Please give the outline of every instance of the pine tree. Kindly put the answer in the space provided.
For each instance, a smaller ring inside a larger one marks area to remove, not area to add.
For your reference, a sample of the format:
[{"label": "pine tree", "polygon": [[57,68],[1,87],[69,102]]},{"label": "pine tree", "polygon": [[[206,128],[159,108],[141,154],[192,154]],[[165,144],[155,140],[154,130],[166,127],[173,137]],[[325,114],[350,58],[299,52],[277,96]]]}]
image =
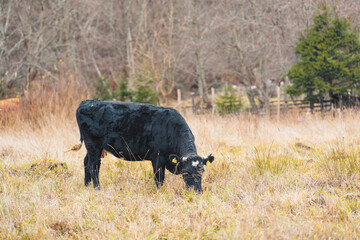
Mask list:
[{"label": "pine tree", "polygon": [[111,90],[110,89],[110,84],[106,77],[98,77],[96,81],[94,82],[93,86],[95,89],[95,93],[93,96],[94,99],[99,100],[112,100],[113,98],[113,94]]},{"label": "pine tree", "polygon": [[312,107],[314,102],[329,97],[334,104],[338,104],[341,98],[345,104],[350,102],[349,91],[355,88],[360,79],[360,45],[358,33],[352,30],[348,19],[340,18],[337,14],[330,12],[327,8],[313,18],[314,22],[312,28],[305,30],[305,35],[300,38],[296,46],[296,54],[300,57],[299,62],[292,66],[290,70],[287,74],[292,84],[286,90],[288,94],[298,96],[305,93],[305,101],[310,102]]},{"label": "pine tree", "polygon": [[241,111],[242,105],[241,98],[236,95],[233,91],[232,87],[225,87],[225,93],[223,94],[218,95],[218,97],[215,102],[217,109],[220,114],[220,115],[229,114],[235,114]]}]

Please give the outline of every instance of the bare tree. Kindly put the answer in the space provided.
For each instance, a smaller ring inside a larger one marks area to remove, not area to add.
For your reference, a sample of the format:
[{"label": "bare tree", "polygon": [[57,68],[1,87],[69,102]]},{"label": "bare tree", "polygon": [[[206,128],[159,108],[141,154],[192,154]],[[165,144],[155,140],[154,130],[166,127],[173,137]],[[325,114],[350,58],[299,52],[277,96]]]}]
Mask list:
[{"label": "bare tree", "polygon": [[175,87],[187,90],[193,85],[197,85],[202,103],[208,102],[208,87],[225,76],[230,76],[245,87],[245,91],[253,110],[260,108],[269,100],[268,79],[281,79],[296,59],[294,47],[300,33],[312,24],[312,16],[324,4],[329,7],[336,6],[336,11],[342,16],[352,16],[351,21],[354,27],[359,29],[360,21],[358,0],[339,1],[335,0],[271,0],[267,1],[255,0],[242,0],[206,1],[192,0],[171,1],[129,0],[124,1],[110,0],[105,1],[95,0],[82,1],[76,0],[30,0],[25,5],[22,1],[8,0],[0,0],[0,85],[9,90],[7,95],[28,90],[34,78],[43,81],[51,78],[55,83],[59,82],[61,69],[65,67],[76,75],[76,82],[90,90],[93,81],[99,76],[112,78],[115,82],[127,80],[130,88],[135,89],[145,78],[159,93],[165,103],[171,97]]}]

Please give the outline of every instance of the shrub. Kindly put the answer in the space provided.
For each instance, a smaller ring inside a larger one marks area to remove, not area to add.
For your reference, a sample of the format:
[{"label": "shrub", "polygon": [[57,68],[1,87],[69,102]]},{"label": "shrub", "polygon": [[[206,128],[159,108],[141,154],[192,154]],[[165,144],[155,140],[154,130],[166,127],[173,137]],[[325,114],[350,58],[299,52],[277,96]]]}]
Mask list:
[{"label": "shrub", "polygon": [[218,95],[218,97],[215,102],[218,111],[221,115],[226,114],[231,114],[238,113],[241,109],[242,105],[241,98],[231,91],[232,90],[231,87],[227,87],[226,89],[225,87],[225,93],[223,94]]},{"label": "shrub", "polygon": [[119,101],[125,102],[132,101],[133,96],[133,92],[132,91],[128,89],[128,83],[125,81],[121,81],[118,87],[113,93],[114,94],[114,98]]},{"label": "shrub", "polygon": [[110,89],[110,87],[111,83],[104,77],[98,77],[96,81],[95,81],[93,85],[95,89],[95,93],[93,96],[94,99],[99,100],[113,100],[113,93]]},{"label": "shrub", "polygon": [[134,101],[136,102],[147,103],[156,105],[157,103],[157,93],[154,91],[144,86],[139,86],[137,90],[135,91],[134,92]]},{"label": "shrub", "polygon": [[132,90],[128,88],[128,83],[125,81],[121,81],[118,86],[118,87],[112,90],[111,87],[115,83],[112,81],[110,81],[103,77],[99,77],[94,83],[95,93],[93,96],[94,99],[99,100],[116,100],[124,102],[129,102],[133,101],[143,103],[147,103],[157,105],[157,92],[153,90],[148,86],[144,86],[142,85],[138,86],[137,90]]}]

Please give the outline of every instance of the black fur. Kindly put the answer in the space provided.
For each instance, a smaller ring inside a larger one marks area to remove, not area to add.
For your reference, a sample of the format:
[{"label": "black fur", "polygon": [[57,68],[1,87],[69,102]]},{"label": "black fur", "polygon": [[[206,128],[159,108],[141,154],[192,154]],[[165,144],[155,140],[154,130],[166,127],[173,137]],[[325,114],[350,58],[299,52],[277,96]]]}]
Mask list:
[{"label": "black fur", "polygon": [[[213,155],[206,158],[199,157],[194,142],[194,137],[184,118],[174,109],[155,106],[147,104],[118,102],[114,101],[108,101],[86,100],[81,103],[77,109],[76,116],[80,131],[80,140],[84,142],[87,149],[87,154],[84,160],[85,178],[85,185],[88,185],[92,179],[95,189],[100,187],[99,180],[100,160],[103,148],[115,156],[130,161],[134,161],[151,160],[156,184],[159,188],[163,183],[165,175],[165,168],[175,174],[182,174],[188,187],[193,187],[196,191],[201,192],[201,175],[204,163],[208,160],[213,162]],[[176,160],[170,157],[171,154],[176,155]],[[192,166],[195,160],[196,167]],[[196,166],[196,161],[200,162]]]}]

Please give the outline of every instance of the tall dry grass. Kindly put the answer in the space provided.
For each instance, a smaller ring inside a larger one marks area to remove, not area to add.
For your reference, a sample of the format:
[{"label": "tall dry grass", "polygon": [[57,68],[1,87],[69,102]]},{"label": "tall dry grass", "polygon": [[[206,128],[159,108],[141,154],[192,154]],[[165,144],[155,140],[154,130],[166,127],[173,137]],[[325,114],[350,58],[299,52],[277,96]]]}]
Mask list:
[{"label": "tall dry grass", "polygon": [[24,113],[22,120],[0,130],[0,238],[11,239],[52,239],[56,238],[125,239],[238,239],[261,238],[274,239],[313,238],[317,239],[332,238],[359,238],[360,177],[359,136],[360,132],[359,113],[350,111],[346,112],[341,119],[328,116],[289,116],[277,122],[245,115],[220,117],[215,115],[186,116],[187,120],[195,136],[199,154],[204,155],[212,152],[215,156],[215,162],[206,168],[203,178],[204,194],[198,195],[185,189],[182,178],[167,172],[164,186],[158,191],[154,184],[151,164],[147,162],[126,162],[109,155],[103,159],[100,174],[102,188],[99,192],[90,187],[84,187],[83,159],[85,155],[85,148],[78,152],[66,153],[63,152],[79,140],[79,134],[75,119],[75,110],[82,97],[67,99],[60,96],[51,102],[40,101],[29,105],[28,114],[33,113],[33,119]]}]

